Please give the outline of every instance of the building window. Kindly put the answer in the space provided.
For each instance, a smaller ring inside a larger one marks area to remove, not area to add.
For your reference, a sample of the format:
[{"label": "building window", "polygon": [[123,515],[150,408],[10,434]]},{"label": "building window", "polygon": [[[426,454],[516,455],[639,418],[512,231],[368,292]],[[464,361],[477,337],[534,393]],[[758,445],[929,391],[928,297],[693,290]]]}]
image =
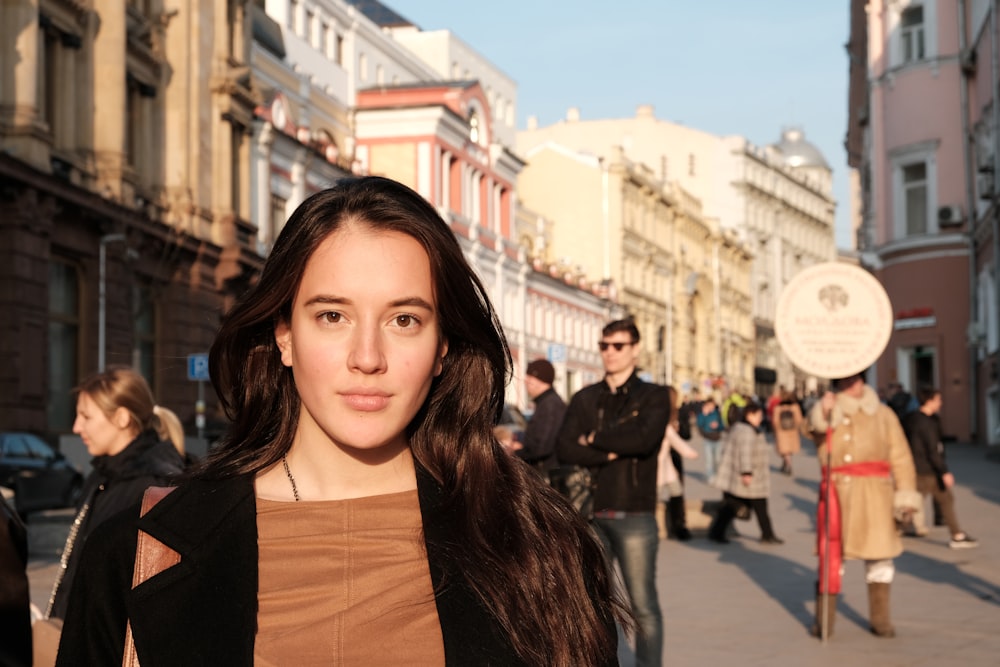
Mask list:
[{"label": "building window", "polygon": [[231,153],[230,157],[231,169],[231,204],[233,213],[237,216],[242,214],[243,184],[242,180],[243,174],[243,165],[242,154],[244,146],[244,139],[243,128],[233,123],[231,130]]},{"label": "building window", "polygon": [[469,139],[474,144],[478,144],[480,137],[480,123],[478,115],[475,111],[471,111],[469,117]]},{"label": "building window", "polygon": [[270,243],[272,244],[282,229],[285,223],[287,215],[286,212],[287,204],[287,200],[276,194],[272,194],[271,199],[271,218]]},{"label": "building window", "polygon": [[902,63],[909,63],[925,59],[924,14],[922,5],[914,5],[903,10],[900,17],[900,34],[902,53]]},{"label": "building window", "polygon": [[80,300],[79,274],[75,267],[65,262],[54,260],[49,265],[48,388],[48,427],[54,431],[70,431],[75,415],[75,402],[71,391],[77,384],[79,346]]},{"label": "building window", "polygon": [[366,54],[360,53],[358,60],[358,76],[360,80],[364,81],[368,81],[368,62]]},{"label": "building window", "polygon": [[132,288],[133,336],[132,366],[148,381],[151,387],[155,388],[156,313],[152,287],[148,284],[134,284]]},{"label": "building window", "polygon": [[696,173],[696,160],[694,154],[689,154],[688,159],[688,174],[690,177],[694,177]]},{"label": "building window", "polygon": [[383,66],[381,64],[377,64],[375,69],[376,75],[376,85],[384,85],[385,79]]},{"label": "building window", "polygon": [[39,63],[38,70],[43,79],[39,88],[39,116],[48,126],[51,133],[55,136],[55,112],[59,105],[58,94],[59,89],[58,72],[59,40],[57,33],[53,30],[46,30],[41,33],[41,63]]},{"label": "building window", "polygon": [[306,32],[304,36],[312,48],[318,48],[315,26],[315,14],[313,9],[309,8],[306,11],[306,19],[304,28]]},{"label": "building window", "polygon": [[905,232],[907,236],[924,234],[928,233],[928,189],[927,166],[924,162],[903,165],[901,169],[904,195]]},{"label": "building window", "polygon": [[289,7],[289,11],[287,19],[287,25],[292,31],[297,33],[298,31],[297,17],[299,8],[299,4],[298,0],[290,0]]},{"label": "building window", "polygon": [[333,58],[338,65],[343,65],[344,38],[341,34],[337,33],[335,35],[335,42]]}]

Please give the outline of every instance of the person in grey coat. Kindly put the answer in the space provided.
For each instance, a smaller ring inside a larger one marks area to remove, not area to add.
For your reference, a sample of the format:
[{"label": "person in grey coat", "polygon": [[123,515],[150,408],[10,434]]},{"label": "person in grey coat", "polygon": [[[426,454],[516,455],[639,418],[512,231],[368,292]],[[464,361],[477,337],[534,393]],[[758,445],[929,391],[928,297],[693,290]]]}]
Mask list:
[{"label": "person in grey coat", "polygon": [[769,459],[771,450],[761,429],[763,411],[759,403],[749,400],[743,411],[742,419],[732,426],[724,445],[715,485],[723,491],[723,502],[709,529],[709,539],[719,543],[728,543],[726,532],[740,509],[748,506],[755,514],[761,529],[761,544],[782,544],[783,540],[777,537],[773,530],[767,507],[767,500],[770,490],[770,476]]}]

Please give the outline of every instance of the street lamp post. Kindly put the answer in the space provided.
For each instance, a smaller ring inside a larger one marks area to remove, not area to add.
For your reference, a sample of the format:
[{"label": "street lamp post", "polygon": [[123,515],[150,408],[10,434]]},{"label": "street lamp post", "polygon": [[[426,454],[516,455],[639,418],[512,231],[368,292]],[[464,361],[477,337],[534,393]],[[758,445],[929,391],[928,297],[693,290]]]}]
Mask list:
[{"label": "street lamp post", "polygon": [[109,243],[126,241],[126,236],[122,233],[113,233],[100,236],[99,249],[99,293],[98,324],[98,372],[104,371],[106,363],[106,247]]}]

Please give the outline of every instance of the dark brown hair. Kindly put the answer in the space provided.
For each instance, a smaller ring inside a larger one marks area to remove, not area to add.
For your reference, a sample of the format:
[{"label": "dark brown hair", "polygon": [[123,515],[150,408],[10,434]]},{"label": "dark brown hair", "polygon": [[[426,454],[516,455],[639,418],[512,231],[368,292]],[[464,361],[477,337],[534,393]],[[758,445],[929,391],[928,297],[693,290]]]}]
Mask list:
[{"label": "dark brown hair", "polygon": [[287,320],[307,262],[321,242],[348,222],[409,235],[422,244],[429,258],[442,336],[449,342],[441,373],[434,381],[426,401],[407,429],[414,458],[444,488],[446,511],[459,519],[460,540],[439,546],[506,633],[523,662],[535,665],[578,665],[613,661],[615,641],[612,618],[628,623],[628,613],[613,589],[601,546],[579,514],[520,461],[504,453],[493,437],[493,428],[503,408],[504,389],[512,367],[511,356],[498,319],[485,289],[468,263],[454,234],[428,202],[408,187],[379,176],[342,180],[334,187],[311,196],[297,208],[278,237],[257,284],[227,313],[209,356],[210,375],[223,407],[233,423],[229,433],[210,455],[202,474],[209,477],[256,473],[278,462],[292,444],[301,405],[290,370],[282,365],[274,334],[275,324]]}]

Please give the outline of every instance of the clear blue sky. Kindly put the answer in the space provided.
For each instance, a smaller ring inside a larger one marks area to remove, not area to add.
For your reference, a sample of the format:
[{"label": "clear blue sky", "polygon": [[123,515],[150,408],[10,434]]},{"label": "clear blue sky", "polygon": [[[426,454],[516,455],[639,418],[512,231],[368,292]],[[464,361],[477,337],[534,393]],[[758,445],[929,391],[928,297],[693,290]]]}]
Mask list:
[{"label": "clear blue sky", "polygon": [[529,116],[536,116],[541,126],[559,121],[570,107],[579,107],[582,119],[631,117],[639,104],[653,104],[657,117],[720,135],[740,134],[757,145],[776,143],[784,126],[799,126],[824,155],[834,172],[834,196],[837,200],[837,246],[849,247],[848,194],[843,140],[846,132],[848,62],[844,46],[848,38],[849,1],[845,0],[716,0],[712,1],[648,0],[516,0],[475,6],[453,0],[381,0],[385,4],[424,30],[448,29],[514,79],[518,85],[517,127],[523,129]]}]

